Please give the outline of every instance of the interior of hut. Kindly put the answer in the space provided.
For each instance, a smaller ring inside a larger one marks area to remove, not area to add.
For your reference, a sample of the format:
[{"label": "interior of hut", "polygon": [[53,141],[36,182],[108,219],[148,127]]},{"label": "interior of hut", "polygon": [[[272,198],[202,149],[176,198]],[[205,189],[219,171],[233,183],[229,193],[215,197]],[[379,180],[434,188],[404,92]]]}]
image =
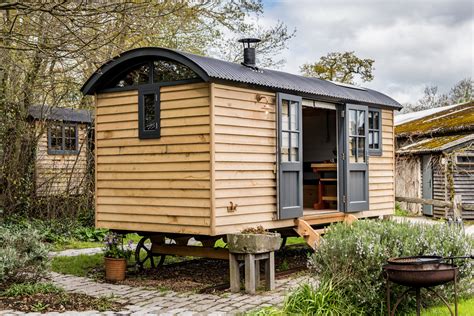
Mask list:
[{"label": "interior of hut", "polygon": [[306,107],[303,107],[303,184],[304,188],[303,193],[303,201],[305,212],[314,211],[320,212],[337,210],[337,119],[336,110]]}]

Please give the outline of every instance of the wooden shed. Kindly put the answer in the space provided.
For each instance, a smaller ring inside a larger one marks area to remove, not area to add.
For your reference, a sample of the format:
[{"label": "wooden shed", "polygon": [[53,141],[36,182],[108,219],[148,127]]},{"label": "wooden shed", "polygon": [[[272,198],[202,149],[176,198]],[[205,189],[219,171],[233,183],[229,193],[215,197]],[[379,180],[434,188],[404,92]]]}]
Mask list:
[{"label": "wooden shed", "polygon": [[66,194],[73,195],[81,194],[85,186],[85,181],[88,171],[88,156],[91,150],[89,141],[92,123],[92,113],[88,110],[43,106],[31,106],[29,109],[29,118],[34,126],[37,137],[37,147],[35,153],[35,164],[34,168],[35,178],[35,191],[37,196],[50,196]]},{"label": "wooden shed", "polygon": [[260,225],[267,229],[291,229],[303,220],[309,225],[321,225],[344,220],[349,213],[359,217],[375,217],[394,213],[394,134],[393,113],[401,107],[399,103],[377,91],[261,68],[255,65],[254,48],[245,48],[245,62],[239,64],[168,49],[150,47],[128,51],[106,63],[92,75],[82,88],[83,94],[96,96],[96,227],[130,231],[216,236]]},{"label": "wooden shed", "polygon": [[[453,105],[397,116],[396,121],[397,158],[396,163],[396,194],[400,197],[431,199],[447,202],[452,202],[455,195],[460,195],[463,207],[474,206],[474,101]],[[403,207],[413,212],[421,212],[425,215],[439,217],[453,217],[453,209],[430,205],[408,204],[403,203]],[[474,219],[474,211],[463,209],[461,214],[464,219]]]}]

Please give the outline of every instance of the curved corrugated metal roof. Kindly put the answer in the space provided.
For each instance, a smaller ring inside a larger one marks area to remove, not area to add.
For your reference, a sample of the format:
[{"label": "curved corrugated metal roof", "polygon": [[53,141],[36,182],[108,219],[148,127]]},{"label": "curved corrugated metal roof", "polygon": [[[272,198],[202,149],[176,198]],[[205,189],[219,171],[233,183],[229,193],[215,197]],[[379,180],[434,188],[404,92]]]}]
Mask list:
[{"label": "curved corrugated metal roof", "polygon": [[217,59],[164,48],[147,47],[128,51],[113,59],[97,70],[84,85],[81,90],[85,94],[93,94],[101,85],[101,81],[107,78],[106,72],[121,70],[120,63],[129,63],[134,59],[142,61],[146,58],[169,58],[185,64],[197,72],[204,81],[227,81],[249,85],[253,85],[277,91],[291,92],[309,97],[321,97],[338,102],[354,102],[387,106],[397,108],[402,108],[399,103],[386,95],[371,89],[352,88],[335,84],[331,82],[315,78],[311,78],[268,69],[260,69],[256,70],[242,65]]}]

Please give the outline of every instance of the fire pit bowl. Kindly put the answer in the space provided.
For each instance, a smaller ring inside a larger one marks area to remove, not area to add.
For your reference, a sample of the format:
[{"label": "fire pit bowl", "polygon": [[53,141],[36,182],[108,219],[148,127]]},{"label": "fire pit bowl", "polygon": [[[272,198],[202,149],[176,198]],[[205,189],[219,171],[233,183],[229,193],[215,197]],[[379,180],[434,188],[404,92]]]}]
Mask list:
[{"label": "fire pit bowl", "polygon": [[425,263],[423,264],[387,264],[383,266],[383,269],[387,275],[387,276],[390,281],[400,285],[411,287],[424,287],[426,288],[444,284],[455,280],[458,274],[458,267],[449,264],[439,263]]}]

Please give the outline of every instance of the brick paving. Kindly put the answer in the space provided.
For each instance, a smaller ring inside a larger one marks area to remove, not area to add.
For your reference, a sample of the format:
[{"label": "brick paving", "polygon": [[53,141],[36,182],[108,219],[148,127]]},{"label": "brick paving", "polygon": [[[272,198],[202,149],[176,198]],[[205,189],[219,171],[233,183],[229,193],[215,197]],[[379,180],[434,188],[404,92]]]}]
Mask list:
[{"label": "brick paving", "polygon": [[[288,291],[303,283],[312,283],[316,281],[307,275],[303,275],[276,280],[276,290],[271,292],[264,292],[253,295],[225,292],[219,295],[210,294],[180,293],[172,291],[162,291],[130,286],[105,283],[100,283],[88,278],[55,273],[51,273],[50,278],[53,283],[69,292],[87,294],[95,297],[110,296],[115,300],[126,305],[124,310],[119,312],[100,312],[96,311],[76,312],[66,312],[61,315],[163,315],[169,316],[174,315],[186,316],[203,315],[215,316],[220,315],[235,315],[266,306],[276,306],[282,303]],[[6,311],[0,311],[0,315],[25,315],[21,312]],[[48,313],[44,314],[30,313],[26,315],[60,315],[60,313]]]}]

